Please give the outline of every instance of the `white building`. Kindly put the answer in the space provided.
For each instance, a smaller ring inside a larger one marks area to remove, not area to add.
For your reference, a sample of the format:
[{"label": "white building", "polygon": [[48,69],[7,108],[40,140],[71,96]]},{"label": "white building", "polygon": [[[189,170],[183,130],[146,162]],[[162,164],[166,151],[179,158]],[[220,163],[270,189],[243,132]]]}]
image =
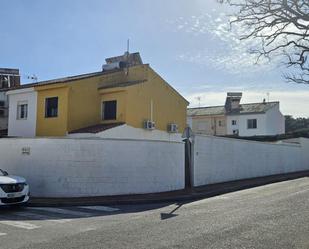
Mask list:
[{"label": "white building", "polygon": [[192,108],[188,108],[188,123],[196,134],[219,135],[227,135],[250,136],[271,136],[285,133],[285,119],[279,108],[279,102],[268,102],[264,101],[260,103],[239,104],[243,93],[228,93],[225,105],[223,106]]},{"label": "white building", "polygon": [[34,137],[36,133],[37,97],[37,93],[32,86],[28,88],[21,88],[13,90],[7,92],[9,99],[9,117],[8,136]]}]

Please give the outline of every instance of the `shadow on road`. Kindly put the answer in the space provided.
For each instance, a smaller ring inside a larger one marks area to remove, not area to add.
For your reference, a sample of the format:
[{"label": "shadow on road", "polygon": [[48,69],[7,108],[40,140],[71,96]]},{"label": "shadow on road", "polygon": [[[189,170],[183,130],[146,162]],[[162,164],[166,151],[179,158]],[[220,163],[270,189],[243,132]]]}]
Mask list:
[{"label": "shadow on road", "polygon": [[[246,189],[265,185],[277,182],[301,178],[308,178],[309,171],[304,172],[264,177],[258,177],[260,178],[242,180],[199,187],[194,189],[191,194],[192,195],[189,200],[186,199],[178,201],[172,201],[149,203],[148,204],[112,205],[101,206],[106,208],[107,211],[97,210],[91,208],[87,208],[87,205],[79,206],[62,206],[42,208],[37,209],[30,207],[16,206],[0,207],[0,221],[13,220],[19,221],[30,220],[50,220],[75,219],[97,217],[107,216],[121,214],[126,214],[143,212],[153,210],[157,210],[172,205],[176,205],[176,208],[167,213],[162,212],[160,215],[161,221],[179,216],[175,212],[181,208],[185,204],[194,202],[202,199],[209,198],[223,194],[234,192]],[[108,211],[108,209],[113,209],[113,211]],[[207,193],[202,195],[199,193]]]},{"label": "shadow on road", "polygon": [[168,213],[162,213],[160,214],[161,218],[161,220],[163,220],[171,218],[178,216],[178,214],[173,213],[180,208],[183,204],[183,203],[181,204],[177,203],[176,205],[178,206],[170,212]]},{"label": "shadow on road", "polygon": [[[99,206],[108,208],[115,209],[115,211],[105,211],[95,210],[91,208],[93,206],[71,207],[66,207],[34,208],[23,206],[6,206],[0,207],[0,222],[9,220],[20,221],[50,220],[72,219],[76,219],[98,217],[108,216],[120,214],[125,214],[136,213],[154,210],[166,207],[175,204],[175,202],[167,202],[169,203],[145,204],[136,205],[106,206]],[[176,210],[180,208],[183,204],[176,203],[177,207],[168,214],[162,214],[162,219],[169,218],[166,216],[172,217],[177,215],[173,214]]]}]

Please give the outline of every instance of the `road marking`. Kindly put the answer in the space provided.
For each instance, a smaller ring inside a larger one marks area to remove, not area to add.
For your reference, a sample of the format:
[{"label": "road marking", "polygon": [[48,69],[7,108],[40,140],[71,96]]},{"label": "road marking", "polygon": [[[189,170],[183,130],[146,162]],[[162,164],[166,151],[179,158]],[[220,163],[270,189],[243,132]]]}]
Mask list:
[{"label": "road marking", "polygon": [[87,209],[96,211],[100,211],[111,212],[119,211],[119,209],[118,208],[114,208],[106,206],[80,206],[77,208]]},{"label": "road marking", "polygon": [[83,212],[70,210],[66,209],[55,208],[47,207],[31,207],[26,209],[35,210],[44,211],[48,212],[61,214],[82,217],[91,217],[92,215],[93,214]]},{"label": "road marking", "polygon": [[309,190],[309,189],[305,189],[303,190],[297,191],[289,194],[285,196],[290,196],[288,197],[300,194],[307,193]]},{"label": "road marking", "polygon": [[87,228],[83,228],[82,227],[81,232],[88,232],[97,230],[97,229],[93,227],[89,227]]},{"label": "road marking", "polygon": [[9,220],[5,221],[0,221],[0,223],[6,225],[15,227],[29,230],[40,228],[42,226],[38,226],[33,224],[20,221],[16,221]]},{"label": "road marking", "polygon": [[55,217],[51,216],[45,215],[34,213],[32,213],[28,211],[29,212],[18,212],[13,215],[15,215],[32,219],[37,220],[44,220],[48,221],[62,224],[68,222],[72,221],[72,219],[64,219],[58,218],[60,219],[55,219]]},{"label": "road marking", "polygon": [[221,195],[213,197],[212,196],[213,201],[215,199],[221,200],[222,199],[223,200],[230,199],[230,197],[224,196],[219,196]]},{"label": "road marking", "polygon": [[0,233],[0,236],[4,236],[8,234],[5,233]]}]

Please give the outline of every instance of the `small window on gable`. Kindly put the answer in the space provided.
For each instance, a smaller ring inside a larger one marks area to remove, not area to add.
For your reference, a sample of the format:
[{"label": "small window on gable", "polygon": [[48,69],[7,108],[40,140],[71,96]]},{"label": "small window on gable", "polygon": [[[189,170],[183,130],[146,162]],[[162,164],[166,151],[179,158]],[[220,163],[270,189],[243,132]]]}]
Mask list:
[{"label": "small window on gable", "polygon": [[116,120],[117,115],[117,101],[115,100],[111,101],[104,101],[102,104],[102,119],[105,120]]},{"label": "small window on gable", "polygon": [[232,125],[236,125],[237,123],[237,121],[236,120],[232,120]]},{"label": "small window on gable", "polygon": [[17,119],[25,119],[23,120],[27,119],[28,113],[28,103],[25,101],[21,102],[18,102],[17,107]]},{"label": "small window on gable", "polygon": [[247,128],[250,129],[256,129],[257,127],[257,119],[248,119],[247,122]]},{"label": "small window on gable", "polygon": [[58,97],[50,97],[45,99],[45,116],[46,118],[57,117],[58,115]]}]

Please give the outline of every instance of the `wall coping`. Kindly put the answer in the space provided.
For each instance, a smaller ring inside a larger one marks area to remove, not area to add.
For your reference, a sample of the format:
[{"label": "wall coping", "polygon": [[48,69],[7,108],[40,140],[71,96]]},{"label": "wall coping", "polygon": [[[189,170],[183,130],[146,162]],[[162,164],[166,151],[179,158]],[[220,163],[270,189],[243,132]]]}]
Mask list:
[{"label": "wall coping", "polygon": [[[284,140],[280,140],[277,142],[283,142],[281,143],[264,142],[260,141],[246,140],[242,139],[232,138],[223,137],[213,136],[201,134],[196,134],[192,137],[194,141],[195,137],[203,137],[213,139],[230,141],[246,143],[251,143],[265,145],[283,146],[294,147],[302,147],[301,143],[292,143],[284,142]],[[301,137],[301,139],[308,140],[309,142],[309,139]]]},{"label": "wall coping", "polygon": [[144,139],[136,139],[126,138],[128,139],[122,138],[101,138],[97,137],[93,138],[80,138],[62,137],[39,137],[27,138],[12,137],[8,138],[0,138],[0,142],[3,140],[9,141],[10,140],[53,140],[78,140],[83,141],[87,140],[100,141],[104,140],[109,141],[138,141],[147,142],[174,143],[183,144],[185,143],[181,141],[177,142],[179,141],[158,140]]}]

